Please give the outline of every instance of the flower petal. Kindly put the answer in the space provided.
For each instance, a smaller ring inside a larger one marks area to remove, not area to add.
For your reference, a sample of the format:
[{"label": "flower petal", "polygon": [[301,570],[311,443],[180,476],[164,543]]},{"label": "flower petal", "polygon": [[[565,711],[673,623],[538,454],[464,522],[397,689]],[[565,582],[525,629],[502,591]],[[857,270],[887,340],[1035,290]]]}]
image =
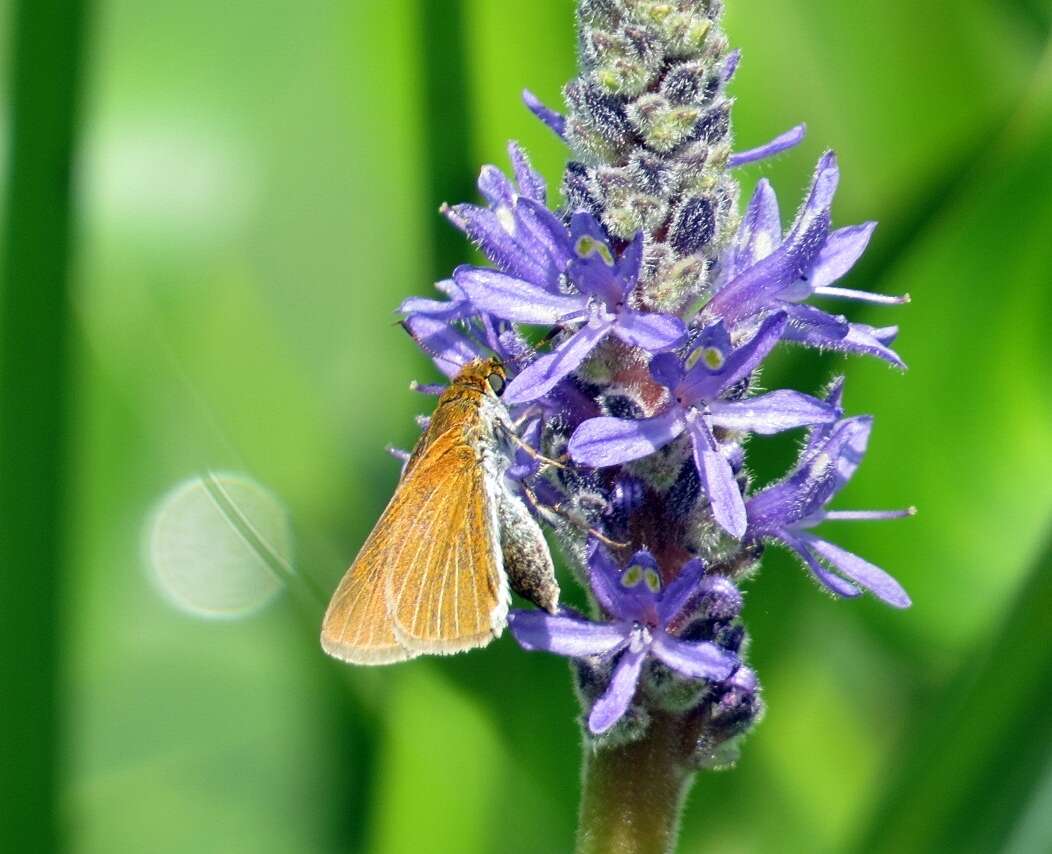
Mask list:
[{"label": "flower petal", "polygon": [[508,617],[509,628],[517,641],[524,649],[533,651],[538,650],[571,657],[603,656],[611,654],[628,641],[628,632],[622,624],[592,622],[578,616],[564,613],[554,615],[538,610],[512,610]]},{"label": "flower petal", "polygon": [[423,315],[413,315],[403,320],[403,325],[420,347],[431,356],[439,370],[450,378],[456,376],[464,365],[480,356],[480,352],[473,342],[443,321]]},{"label": "flower petal", "polygon": [[835,594],[847,598],[854,598],[861,595],[861,591],[851,583],[830,572],[819,562],[806,543],[785,529],[771,534],[777,539],[796,553],[822,585]]},{"label": "flower petal", "polygon": [[500,169],[492,165],[485,165],[481,169],[477,184],[479,190],[489,204],[493,207],[505,206],[509,207],[513,205],[516,195],[515,189],[509,180]]},{"label": "flower petal", "polygon": [[747,517],[742,496],[730,465],[720,452],[706,450],[696,459],[716,522],[736,539],[741,539],[747,529]]},{"label": "flower petal", "polygon": [[684,372],[682,359],[674,353],[665,352],[654,356],[649,363],[649,371],[654,380],[670,389],[674,388],[683,380]]},{"label": "flower petal", "polygon": [[473,311],[466,301],[459,302],[433,299],[421,297],[408,297],[397,308],[398,313],[406,315],[420,314],[447,322],[451,320],[460,319]]},{"label": "flower petal", "polygon": [[686,403],[714,400],[720,392],[735,385],[750,375],[780,341],[786,328],[787,318],[785,312],[777,312],[765,319],[753,338],[728,354],[722,366],[714,371],[707,365],[705,359],[700,359],[688,373],[677,389],[677,395]]},{"label": "flower petal", "polygon": [[819,161],[809,196],[789,233],[778,249],[735,276],[720,289],[702,310],[708,318],[722,318],[730,323],[749,317],[770,307],[783,291],[798,282],[812,267],[826,240],[830,222],[830,208],[839,178],[839,172],[835,155],[830,151]]},{"label": "flower petal", "polygon": [[507,320],[524,323],[553,324],[581,310],[586,302],[582,297],[563,296],[554,294],[542,288],[494,270],[463,266],[455,271],[453,278],[476,308]]},{"label": "flower petal", "polygon": [[635,280],[628,281],[622,278],[618,263],[604,230],[598,220],[589,213],[579,212],[572,215],[570,227],[574,258],[570,263],[567,270],[570,279],[580,292],[601,299],[610,310],[615,310],[624,300],[626,294],[635,284]]},{"label": "flower petal", "polygon": [[526,198],[531,199],[541,204],[546,204],[547,188],[544,178],[531,166],[528,156],[522,147],[517,143],[513,141],[508,143],[508,150],[520,195]]},{"label": "flower petal", "polygon": [[802,539],[820,556],[826,560],[845,576],[873,593],[883,601],[897,608],[908,608],[911,604],[911,599],[899,582],[879,567],[836,545],[812,535],[803,535]]},{"label": "flower petal", "polygon": [[667,626],[681,616],[681,612],[685,609],[693,598],[703,592],[701,587],[705,570],[705,563],[695,557],[683,565],[675,579],[661,591],[658,602],[658,613],[662,626]]},{"label": "flower petal", "polygon": [[806,336],[817,340],[835,342],[846,336],[849,330],[849,323],[843,315],[834,315],[809,304],[789,304],[784,307],[790,321],[783,336],[786,340],[801,340],[801,336]]},{"label": "flower petal", "polygon": [[794,147],[804,140],[806,127],[803,123],[790,129],[764,145],[731,155],[728,161],[728,167],[733,168],[771,157]]},{"label": "flower petal", "polygon": [[625,714],[635,694],[640,674],[648,649],[644,647],[638,651],[626,650],[621,656],[613,672],[610,683],[606,690],[594,704],[589,716],[588,723],[590,731],[594,734],[601,734],[612,728]]},{"label": "flower petal", "polygon": [[685,427],[681,410],[675,408],[666,414],[647,419],[637,420],[602,417],[585,420],[577,429],[571,438],[568,447],[570,455],[577,463],[593,467],[611,466],[647,456],[667,444],[682,433]]},{"label": "flower petal", "polygon": [[590,542],[587,562],[589,585],[595,598],[606,613],[620,619],[635,619],[626,616],[624,598],[625,589],[619,582],[621,572],[605,549],[594,539]]},{"label": "flower petal", "polygon": [[472,205],[462,204],[442,207],[442,212],[453,225],[467,234],[495,265],[511,276],[534,284],[551,288],[557,284],[558,271],[553,271],[548,254],[526,248],[521,239],[521,230],[513,208],[505,207],[499,208],[497,212]]},{"label": "flower petal", "polygon": [[619,313],[612,331],[620,339],[631,345],[655,352],[669,349],[677,345],[686,336],[686,328],[682,320],[671,315],[637,312],[626,309]]},{"label": "flower petal", "polygon": [[741,539],[747,528],[747,514],[739,486],[729,463],[720,451],[710,429],[703,419],[699,417],[688,423],[693,445],[695,461],[716,522],[737,539]]},{"label": "flower petal", "polygon": [[515,213],[519,223],[528,234],[533,244],[547,256],[548,262],[547,266],[551,274],[550,289],[554,289],[558,282],[558,278],[565,270],[572,257],[569,235],[560,220],[541,202],[526,198],[521,198],[516,205]]},{"label": "flower petal", "polygon": [[838,490],[850,480],[860,465],[865,455],[873,425],[873,416],[857,416],[842,421],[841,433],[832,435],[822,450],[835,455]]},{"label": "flower petal", "polygon": [[709,642],[688,642],[677,639],[663,632],[657,632],[655,636],[651,648],[653,654],[669,667],[690,678],[722,681],[730,676],[739,663],[738,657]]},{"label": "flower petal", "polygon": [[522,95],[523,100],[527,108],[539,119],[561,138],[565,138],[565,130],[566,120],[564,116],[552,110],[546,106],[528,89],[524,89]]},{"label": "flower petal", "polygon": [[618,275],[628,286],[626,293],[636,284],[641,270],[644,252],[644,235],[641,230],[634,238],[622,251],[616,265]]},{"label": "flower petal", "polygon": [[897,333],[897,327],[876,328],[865,324],[853,323],[849,325],[848,334],[831,348],[854,353],[876,356],[905,371],[907,365],[896,352],[887,346]]},{"label": "flower petal", "polygon": [[508,405],[531,401],[543,396],[580,365],[589,354],[610,331],[610,326],[587,323],[552,352],[539,357],[519,373],[507,386],[503,398]]},{"label": "flower petal", "polygon": [[807,230],[814,221],[828,216],[839,181],[839,169],[837,157],[833,151],[827,151],[820,159],[815,171],[809,196],[794,225],[794,231],[802,233]]},{"label": "flower petal", "polygon": [[829,314],[812,306],[795,305],[786,307],[792,320],[783,333],[784,340],[815,348],[875,356],[905,370],[906,364],[888,345],[897,331],[897,327],[875,328],[861,323],[847,323],[843,317]]},{"label": "flower petal", "polygon": [[777,390],[760,396],[739,401],[717,401],[711,404],[710,424],[728,429],[766,435],[772,435],[797,427],[834,422],[837,418],[837,412],[830,404],[808,395],[793,390]]},{"label": "flower petal", "polygon": [[809,283],[812,290],[829,286],[846,274],[866,250],[877,224],[873,221],[859,225],[838,229],[829,235],[813,266],[809,279]]},{"label": "flower petal", "polygon": [[750,531],[757,536],[781,527],[793,527],[815,517],[852,476],[864,454],[872,422],[871,416],[858,416],[836,422],[821,439],[807,445],[802,452],[795,468],[787,477],[751,496],[747,504]]},{"label": "flower petal", "polygon": [[732,276],[747,268],[771,254],[782,243],[782,233],[779,207],[775,192],[767,179],[761,179],[758,183],[741,223],[735,244]]}]

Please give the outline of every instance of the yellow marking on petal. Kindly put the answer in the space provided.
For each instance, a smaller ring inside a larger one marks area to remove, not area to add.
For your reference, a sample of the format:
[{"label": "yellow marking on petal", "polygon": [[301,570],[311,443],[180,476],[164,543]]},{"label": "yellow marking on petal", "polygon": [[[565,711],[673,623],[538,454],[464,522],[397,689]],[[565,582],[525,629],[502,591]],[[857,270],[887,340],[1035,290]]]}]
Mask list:
[{"label": "yellow marking on petal", "polygon": [[638,565],[632,565],[624,573],[621,580],[622,585],[627,588],[637,587],[644,577],[643,568]]},{"label": "yellow marking on petal", "polygon": [[582,258],[587,258],[594,254],[599,256],[607,266],[614,267],[614,259],[610,249],[606,244],[592,237],[585,235],[578,239],[575,248],[577,255]]}]

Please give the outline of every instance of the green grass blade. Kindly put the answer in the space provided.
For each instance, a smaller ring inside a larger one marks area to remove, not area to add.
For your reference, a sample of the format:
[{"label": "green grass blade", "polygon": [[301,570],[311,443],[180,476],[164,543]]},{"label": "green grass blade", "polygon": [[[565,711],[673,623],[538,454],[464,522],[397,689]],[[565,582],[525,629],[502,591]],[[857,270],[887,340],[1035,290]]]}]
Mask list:
[{"label": "green grass blade", "polygon": [[5,850],[55,850],[61,842],[57,806],[59,747],[61,639],[59,601],[63,556],[63,504],[67,486],[66,429],[71,384],[67,357],[70,325],[71,165],[75,147],[80,57],[86,13],[79,0],[22,0],[14,7],[12,80],[10,91],[10,140],[0,315],[0,595],[5,614],[0,622],[0,680],[4,686],[4,737],[0,742],[0,845]]},{"label": "green grass blade", "polygon": [[[473,182],[477,169],[471,160],[471,129],[466,57],[467,48],[464,36],[464,8],[462,0],[419,0],[419,36],[421,47],[421,81],[423,89],[422,113],[425,148],[422,152],[433,247],[433,274],[438,278],[449,277],[454,267],[467,260],[469,247],[462,235],[436,213],[442,203],[453,204],[474,199]],[[420,293],[427,293],[426,284],[421,282]]]}]

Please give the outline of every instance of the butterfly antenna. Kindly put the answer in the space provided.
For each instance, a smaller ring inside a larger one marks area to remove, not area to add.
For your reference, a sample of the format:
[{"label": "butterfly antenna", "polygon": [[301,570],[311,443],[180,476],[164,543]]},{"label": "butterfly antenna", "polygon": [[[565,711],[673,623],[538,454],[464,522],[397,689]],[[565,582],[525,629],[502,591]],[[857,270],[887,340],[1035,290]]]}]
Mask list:
[{"label": "butterfly antenna", "polygon": [[428,346],[426,342],[415,335],[405,320],[395,321],[396,325],[401,326],[414,342],[434,360],[448,364],[453,368],[455,373],[458,373],[465,365],[438,353]]}]

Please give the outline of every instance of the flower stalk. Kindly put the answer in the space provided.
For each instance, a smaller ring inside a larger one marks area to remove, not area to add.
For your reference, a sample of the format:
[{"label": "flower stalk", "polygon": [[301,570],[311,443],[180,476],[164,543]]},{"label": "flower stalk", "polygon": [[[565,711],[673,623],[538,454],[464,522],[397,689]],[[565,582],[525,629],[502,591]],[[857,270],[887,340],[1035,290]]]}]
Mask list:
[{"label": "flower stalk", "polygon": [[653,718],[646,738],[595,752],[586,748],[584,759],[583,789],[576,850],[578,854],[663,854],[672,850],[676,840],[682,807],[695,769],[683,758],[691,755],[703,726],[698,719],[662,714]]}]

